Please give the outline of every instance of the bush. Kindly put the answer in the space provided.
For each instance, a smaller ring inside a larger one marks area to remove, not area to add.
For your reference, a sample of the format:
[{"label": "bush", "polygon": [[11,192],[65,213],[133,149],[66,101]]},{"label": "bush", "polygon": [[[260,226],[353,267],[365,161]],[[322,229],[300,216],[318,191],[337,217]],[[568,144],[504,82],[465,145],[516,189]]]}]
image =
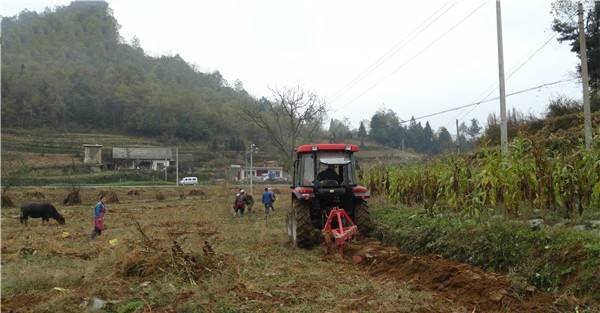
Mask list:
[{"label": "bush", "polygon": [[563,97],[559,97],[552,100],[549,105],[546,114],[547,117],[557,117],[569,114],[578,113],[582,112],[582,105],[574,99]]}]

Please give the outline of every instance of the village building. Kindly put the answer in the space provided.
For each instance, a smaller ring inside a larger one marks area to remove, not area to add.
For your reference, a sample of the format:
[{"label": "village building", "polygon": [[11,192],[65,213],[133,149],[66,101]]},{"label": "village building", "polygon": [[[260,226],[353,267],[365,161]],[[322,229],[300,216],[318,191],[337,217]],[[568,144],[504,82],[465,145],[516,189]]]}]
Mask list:
[{"label": "village building", "polygon": [[114,165],[116,169],[146,169],[159,170],[169,166],[176,161],[174,160],[172,148],[166,147],[114,147],[112,150],[112,156]]},{"label": "village building", "polygon": [[83,163],[87,165],[98,165],[102,164],[102,147],[104,146],[97,144],[85,144],[83,145],[84,151],[84,158]]},{"label": "village building", "polygon": [[251,174],[254,180],[259,181],[276,180],[280,180],[284,178],[284,174],[283,167],[279,166],[276,161],[265,161],[264,163],[253,166],[252,171],[249,166],[245,167],[242,165],[234,164],[230,165],[227,171],[227,175],[230,180],[234,180],[238,181],[250,179],[249,178]]}]

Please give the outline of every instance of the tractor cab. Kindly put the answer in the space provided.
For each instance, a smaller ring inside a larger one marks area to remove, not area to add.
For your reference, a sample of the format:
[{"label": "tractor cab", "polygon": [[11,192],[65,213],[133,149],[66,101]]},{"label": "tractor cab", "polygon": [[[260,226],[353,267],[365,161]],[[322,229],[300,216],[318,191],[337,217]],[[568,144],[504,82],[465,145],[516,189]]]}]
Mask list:
[{"label": "tractor cab", "polygon": [[288,216],[288,233],[299,246],[307,247],[322,240],[319,231],[328,226],[327,221],[333,210],[341,209],[347,213],[349,224],[356,222],[359,232],[366,234],[371,230],[371,223],[368,215],[366,201],[370,194],[366,188],[358,185],[357,176],[358,164],[353,154],[359,151],[358,146],[350,144],[314,144],[299,146],[296,150],[296,159],[294,163],[294,169],[292,191],[292,210]]}]

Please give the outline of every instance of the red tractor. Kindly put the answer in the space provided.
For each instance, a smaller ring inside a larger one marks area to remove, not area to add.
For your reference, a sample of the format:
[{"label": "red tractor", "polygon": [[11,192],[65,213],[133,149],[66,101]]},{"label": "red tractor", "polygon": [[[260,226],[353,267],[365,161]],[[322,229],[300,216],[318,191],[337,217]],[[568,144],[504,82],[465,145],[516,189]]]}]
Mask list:
[{"label": "red tractor", "polygon": [[359,233],[366,235],[370,233],[373,227],[369,215],[366,200],[371,194],[365,187],[358,185],[357,178],[358,164],[353,154],[359,150],[358,146],[349,144],[312,144],[299,146],[296,150],[297,155],[294,165],[292,192],[292,207],[286,218],[286,228],[288,235],[297,247],[308,248],[323,241],[330,244],[334,242],[341,250],[346,240],[350,239],[354,234]]}]

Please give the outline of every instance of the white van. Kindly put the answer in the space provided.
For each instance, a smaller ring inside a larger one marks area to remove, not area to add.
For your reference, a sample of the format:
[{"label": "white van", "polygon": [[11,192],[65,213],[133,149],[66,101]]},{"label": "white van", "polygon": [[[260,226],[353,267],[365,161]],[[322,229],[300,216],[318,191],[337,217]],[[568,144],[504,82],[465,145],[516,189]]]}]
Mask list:
[{"label": "white van", "polygon": [[198,178],[196,177],[183,177],[185,178],[181,179],[180,184],[185,185],[197,185],[198,183]]}]

